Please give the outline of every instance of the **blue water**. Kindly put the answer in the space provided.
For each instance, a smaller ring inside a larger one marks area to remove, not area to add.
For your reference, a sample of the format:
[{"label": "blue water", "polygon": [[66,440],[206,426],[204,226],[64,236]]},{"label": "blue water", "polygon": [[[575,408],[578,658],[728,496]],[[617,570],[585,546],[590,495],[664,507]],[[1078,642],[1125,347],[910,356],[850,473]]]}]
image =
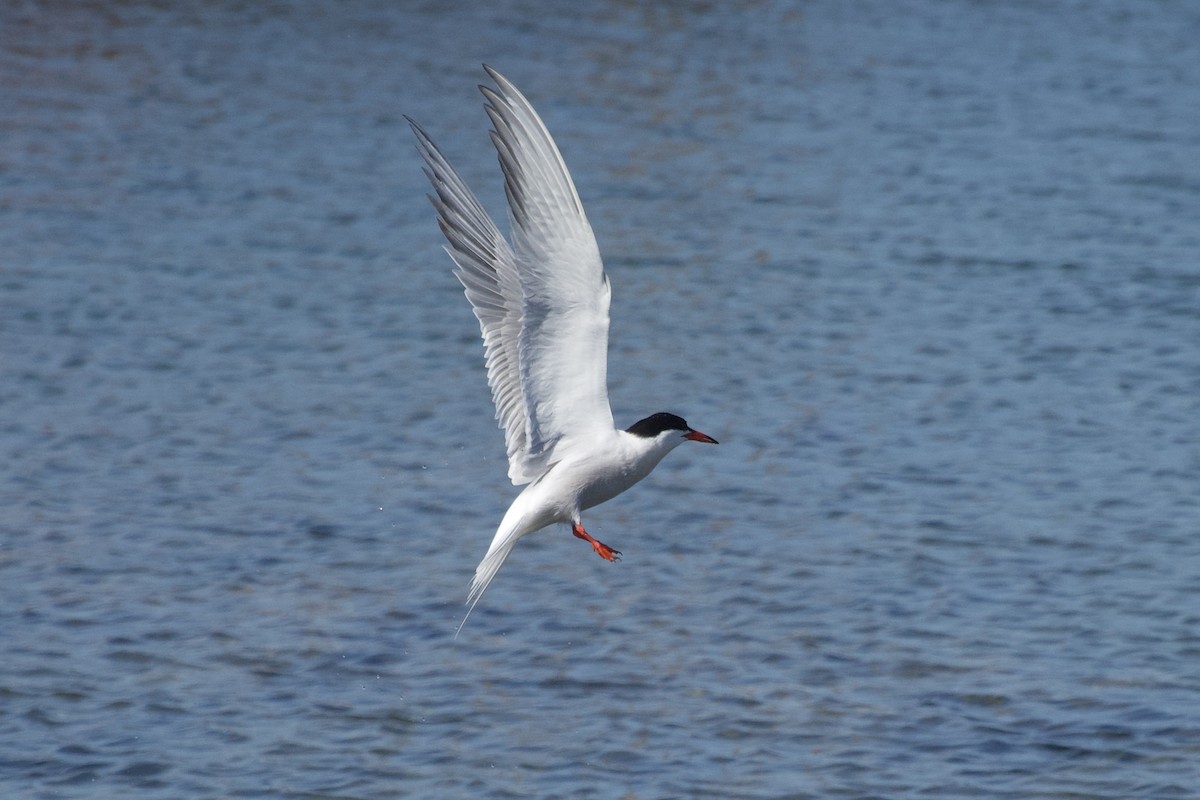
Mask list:
[{"label": "blue water", "polygon": [[[970,2],[543,4],[501,0],[471,9],[401,3],[3,4],[0,27],[0,796],[18,798],[1168,798],[1200,797],[1200,13],[1192,2],[984,3]],[[445,258],[403,113],[420,120],[497,213],[503,197],[476,85],[486,60],[525,89],[559,140],[598,235],[614,288],[610,384],[618,424],[670,409],[723,444],[676,450],[643,485],[585,516],[590,531],[626,555],[610,566],[562,529],[524,539],[456,641],[468,581],[511,497],[473,318]]]}]

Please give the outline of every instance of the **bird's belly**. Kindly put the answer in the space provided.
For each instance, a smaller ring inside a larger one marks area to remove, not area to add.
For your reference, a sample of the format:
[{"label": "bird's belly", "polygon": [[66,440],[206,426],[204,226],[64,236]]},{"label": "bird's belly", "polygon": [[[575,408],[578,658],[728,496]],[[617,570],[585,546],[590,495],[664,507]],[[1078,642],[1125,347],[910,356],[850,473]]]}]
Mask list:
[{"label": "bird's belly", "polygon": [[592,480],[582,487],[579,496],[581,509],[587,509],[603,503],[624,492],[642,479],[648,472],[640,472],[630,469],[613,473],[602,478]]}]

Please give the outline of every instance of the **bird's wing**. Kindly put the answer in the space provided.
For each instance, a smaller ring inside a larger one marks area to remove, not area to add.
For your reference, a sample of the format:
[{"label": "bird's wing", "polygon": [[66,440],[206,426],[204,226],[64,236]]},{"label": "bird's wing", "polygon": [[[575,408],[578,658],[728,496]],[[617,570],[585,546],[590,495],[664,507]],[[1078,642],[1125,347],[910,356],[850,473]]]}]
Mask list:
[{"label": "bird's wing", "polygon": [[491,135],[499,154],[512,221],[514,247],[510,247],[467,186],[420,127],[410,120],[436,196],[431,196],[460,281],[480,323],[485,348],[488,378],[500,423],[506,433],[510,477],[515,484],[531,482],[593,431],[613,429],[607,395],[606,370],[610,291],[597,246],[572,181],[553,140],[527,100],[502,76],[485,66],[500,90],[480,87],[488,101],[487,110],[496,128]]},{"label": "bird's wing", "polygon": [[485,349],[485,362],[497,418],[506,435],[510,479],[517,485],[531,481],[544,471],[544,464],[531,463],[528,457],[528,421],[521,387],[519,363],[522,293],[512,250],[474,195],[426,133],[412,119],[408,120],[418,140],[418,149],[426,164],[425,172],[436,193],[429,198],[437,211],[439,225],[448,242],[446,249],[456,265],[455,275],[462,284],[479,322]]},{"label": "bird's wing", "polygon": [[572,180],[553,139],[527,99],[504,76],[485,66],[498,88],[480,87],[488,102],[485,108],[495,127],[491,135],[504,174],[517,270],[523,294],[519,355],[520,377],[526,412],[529,457],[548,456],[548,464],[563,458],[577,442],[588,442],[593,433],[610,433],[614,426],[607,393],[607,361],[610,291],[595,238]]}]

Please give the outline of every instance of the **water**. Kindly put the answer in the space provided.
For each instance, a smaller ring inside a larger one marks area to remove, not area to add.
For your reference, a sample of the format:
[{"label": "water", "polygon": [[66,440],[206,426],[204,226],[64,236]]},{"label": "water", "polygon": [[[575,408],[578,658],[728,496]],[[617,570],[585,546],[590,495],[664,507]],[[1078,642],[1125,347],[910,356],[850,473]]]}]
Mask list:
[{"label": "water", "polygon": [[[1200,265],[1200,49],[1200,16],[1190,3],[966,3],[562,4],[503,2],[458,11],[398,4],[126,4],[94,7],[26,2],[0,11],[0,456],[0,791],[5,797],[1152,798],[1195,797],[1200,783]],[[588,529],[626,554],[614,567],[562,530],[524,540],[457,641],[452,639],[471,574],[511,496],[470,312],[449,271],[402,112],[424,123],[494,210],[502,194],[478,93],[486,60],[527,91],[559,139],[595,226],[614,286],[611,391],[618,423],[671,409],[723,443],[674,452],[644,485],[587,515]]]}]

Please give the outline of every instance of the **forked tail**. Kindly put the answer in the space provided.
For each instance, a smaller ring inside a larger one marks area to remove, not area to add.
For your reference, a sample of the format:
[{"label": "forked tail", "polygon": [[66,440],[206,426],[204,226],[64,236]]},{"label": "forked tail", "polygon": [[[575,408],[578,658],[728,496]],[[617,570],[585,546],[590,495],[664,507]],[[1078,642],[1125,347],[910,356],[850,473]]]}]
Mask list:
[{"label": "forked tail", "polygon": [[486,554],[477,567],[470,588],[467,600],[468,609],[456,631],[455,638],[459,635],[469,616],[511,552],[520,536],[527,532],[518,525],[509,525],[509,520],[506,518],[497,532]]}]

